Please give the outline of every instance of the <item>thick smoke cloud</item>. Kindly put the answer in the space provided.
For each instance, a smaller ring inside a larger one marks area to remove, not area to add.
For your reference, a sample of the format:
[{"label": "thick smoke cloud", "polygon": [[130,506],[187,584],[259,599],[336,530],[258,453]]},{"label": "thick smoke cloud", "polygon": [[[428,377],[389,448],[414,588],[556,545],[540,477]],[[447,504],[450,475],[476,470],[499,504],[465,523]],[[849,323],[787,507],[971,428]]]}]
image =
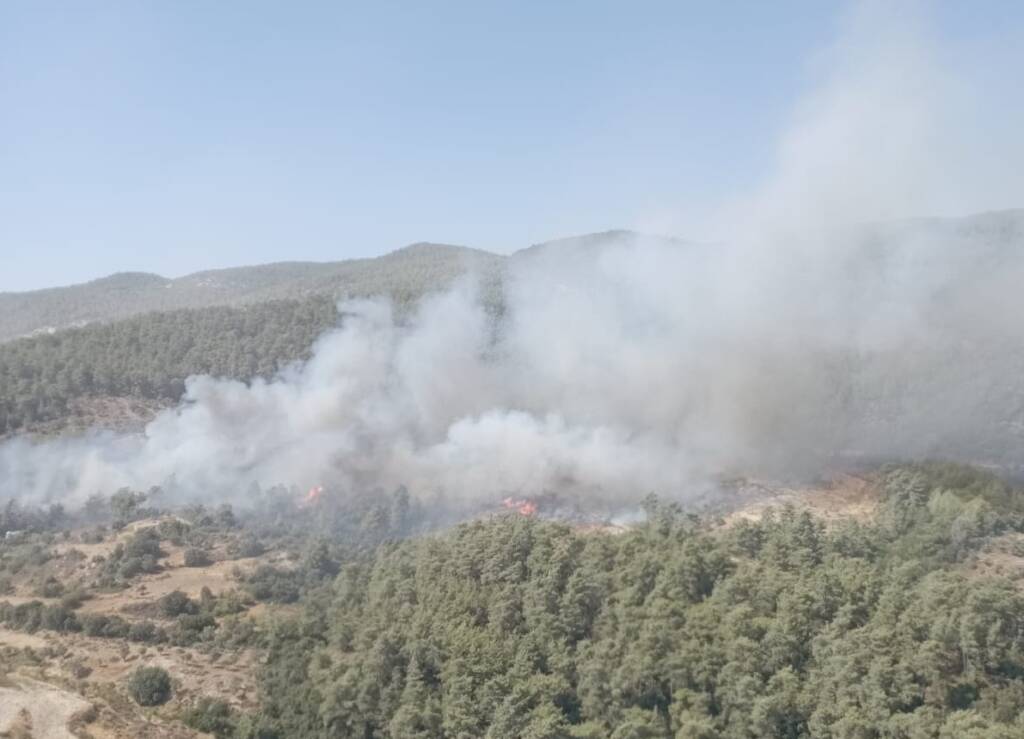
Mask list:
[{"label": "thick smoke cloud", "polygon": [[850,14],[845,34],[826,57],[823,83],[809,95],[780,146],[777,172],[762,189],[720,211],[728,238],[710,245],[625,235],[529,250],[510,259],[498,295],[469,278],[452,290],[426,299],[413,317],[398,322],[385,300],[344,303],[340,328],[320,338],[311,360],[271,380],[248,383],[192,377],[180,407],[159,415],[141,436],[98,435],[40,443],[20,439],[0,447],[0,496],[78,502],[94,492],[159,485],[186,496],[244,501],[252,482],[384,492],[405,484],[415,495],[470,502],[551,491],[609,500],[632,500],[651,491],[684,499],[724,474],[800,475],[866,458],[941,456],[1014,467],[1024,464],[1024,247],[1024,216],[1019,211],[956,221],[884,221],[904,213],[960,212],[994,181],[1012,185],[1013,177],[976,153],[986,131],[967,119],[964,87],[917,26],[867,8]]}]

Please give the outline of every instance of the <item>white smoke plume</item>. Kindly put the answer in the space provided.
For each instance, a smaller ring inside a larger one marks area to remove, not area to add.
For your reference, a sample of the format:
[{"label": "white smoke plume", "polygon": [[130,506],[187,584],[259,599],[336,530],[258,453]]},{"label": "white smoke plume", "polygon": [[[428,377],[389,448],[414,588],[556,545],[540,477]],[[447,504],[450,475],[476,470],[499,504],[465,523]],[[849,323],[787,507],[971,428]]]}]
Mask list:
[{"label": "white smoke plume", "polygon": [[[19,439],[0,446],[0,498],[80,502],[92,493],[159,485],[189,495],[243,501],[252,483],[390,490],[405,484],[415,495],[473,501],[554,491],[627,501],[652,491],[682,499],[722,474],[797,474],[854,458],[943,456],[1012,467],[1024,464],[1024,264],[1024,212],[1012,212],[954,221],[878,222],[910,213],[960,213],[1015,189],[1020,176],[976,152],[992,142],[965,85],[917,25],[868,6],[850,14],[844,34],[822,63],[830,70],[806,100],[780,146],[777,174],[758,192],[722,210],[728,238],[714,245],[623,235],[523,252],[508,261],[497,315],[472,279],[424,301],[414,318],[399,323],[385,300],[344,303],[340,327],[319,339],[311,360],[269,381],[238,382],[195,376],[179,408],[162,413],[139,437],[104,434],[39,443]],[[1006,140],[1006,158],[1021,154],[1020,144]]]}]

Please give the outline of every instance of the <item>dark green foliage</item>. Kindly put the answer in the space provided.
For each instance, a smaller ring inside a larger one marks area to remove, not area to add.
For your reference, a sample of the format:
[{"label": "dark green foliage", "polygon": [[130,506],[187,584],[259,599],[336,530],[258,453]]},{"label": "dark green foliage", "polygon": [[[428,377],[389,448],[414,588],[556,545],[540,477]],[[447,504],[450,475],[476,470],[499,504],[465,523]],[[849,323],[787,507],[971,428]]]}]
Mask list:
[{"label": "dark green foliage", "polygon": [[36,590],[36,596],[47,598],[58,598],[62,596],[64,592],[64,587],[59,581],[52,577],[48,577]]},{"label": "dark green foliage", "polygon": [[135,532],[123,543],[118,544],[104,564],[100,580],[104,585],[122,585],[139,574],[160,572],[161,568],[159,561],[165,554],[160,546],[160,536],[155,527],[148,527]]},{"label": "dark green foliage", "polygon": [[175,590],[161,597],[158,601],[157,605],[162,615],[168,618],[174,618],[180,615],[193,615],[199,612],[199,606],[183,592]]},{"label": "dark green foliage", "polygon": [[74,612],[63,605],[57,604],[44,607],[41,616],[40,627],[49,631],[62,632],[76,632],[82,629]]},{"label": "dark green foliage", "polygon": [[45,507],[30,508],[22,506],[15,500],[8,500],[0,511],[0,540],[9,541],[6,536],[8,532],[21,532],[23,538],[28,532],[41,531],[52,531],[57,529],[65,522],[67,517],[64,508],[58,504]]},{"label": "dark green foliage", "polygon": [[212,559],[207,551],[198,547],[190,547],[184,551],[184,567],[204,567],[212,564]]},{"label": "dark green foliage", "polygon": [[[925,466],[890,470],[884,476],[885,497],[877,524],[846,523],[829,530],[808,514],[788,508],[731,529],[713,528],[653,499],[647,502],[648,524],[621,536],[585,535],[560,525],[515,516],[465,524],[445,536],[383,544],[374,554],[348,559],[330,585],[303,589],[304,615],[276,626],[267,636],[269,664],[264,675],[262,712],[253,719],[279,737],[527,737],[702,738],[1013,737],[1024,731],[1024,597],[1007,581],[967,576],[958,564],[992,536],[1022,529],[1016,494],[994,479],[957,468]],[[301,570],[309,577],[324,550],[312,549]],[[270,583],[283,573],[268,570],[262,578]]]},{"label": "dark green foliage", "polygon": [[300,576],[294,571],[280,569],[271,565],[261,565],[246,579],[246,587],[251,596],[258,601],[265,601],[281,603],[290,603],[298,600],[300,593]]},{"label": "dark green foliage", "polygon": [[174,646],[189,646],[198,642],[208,640],[214,637],[216,629],[216,621],[210,614],[184,614],[177,617],[174,624],[168,632],[168,639]]},{"label": "dark green foliage", "polygon": [[176,518],[165,518],[158,523],[157,528],[159,536],[177,546],[183,546],[192,528],[186,523]]},{"label": "dark green foliage", "polygon": [[224,530],[235,528],[238,524],[231,504],[223,504],[218,507],[214,519],[217,527]]},{"label": "dark green foliage", "polygon": [[312,543],[305,552],[301,565],[304,578],[310,583],[315,584],[320,582],[327,578],[332,578],[337,574],[339,566],[331,557],[329,546],[326,541],[319,540]]},{"label": "dark green foliage", "polygon": [[80,631],[82,627],[73,611],[60,604],[46,605],[39,601],[32,601],[16,605],[5,602],[0,602],[0,623],[12,629],[21,630],[31,633],[41,629],[64,633]]},{"label": "dark green foliage", "polygon": [[132,491],[126,488],[117,491],[111,498],[109,502],[113,519],[113,525],[115,529],[120,529],[132,522],[144,517],[148,512],[141,506],[147,499],[144,493]]},{"label": "dark green foliage", "polygon": [[212,308],[148,314],[112,324],[95,325],[0,344],[0,435],[53,420],[73,417],[84,399],[95,397],[120,397],[168,403],[177,401],[182,395],[186,378],[197,373],[241,379],[272,375],[287,363],[307,357],[314,339],[337,321],[335,303],[325,296],[299,301],[275,301],[242,308]]},{"label": "dark green foliage", "polygon": [[76,588],[65,594],[61,599],[61,605],[71,610],[75,610],[81,607],[84,602],[90,598],[89,593],[79,588]]},{"label": "dark green foliage", "polygon": [[145,643],[154,643],[162,641],[167,637],[152,621],[137,621],[130,626],[127,636],[131,641]]},{"label": "dark green foliage", "polygon": [[[0,624],[11,628],[32,633],[40,629],[61,633],[81,632],[90,637],[113,639],[128,639],[135,642],[156,643],[167,641],[167,634],[150,621],[129,622],[117,615],[85,614],[80,617],[71,609],[64,604],[44,605],[39,600],[14,606],[0,600]],[[202,626],[209,625],[208,619]]]},{"label": "dark green foliage", "polygon": [[204,733],[211,734],[218,739],[226,739],[235,735],[235,724],[230,706],[224,701],[204,697],[186,711],[183,717],[183,722],[191,728]]},{"label": "dark green foliage", "polygon": [[0,565],[5,572],[14,575],[26,570],[30,571],[43,566],[52,558],[49,548],[43,544],[32,541],[25,541],[12,547],[5,547],[0,550]]},{"label": "dark green foliage", "polygon": [[82,617],[82,631],[89,636],[108,638],[127,638],[130,631],[130,624],[118,615],[92,614],[88,614]]},{"label": "dark green foliage", "polygon": [[228,547],[228,555],[234,558],[247,558],[260,556],[267,550],[258,537],[248,534],[242,537],[238,540],[231,543]]},{"label": "dark green foliage", "polygon": [[170,677],[166,670],[158,667],[139,667],[133,672],[128,681],[127,688],[129,694],[135,702],[142,706],[157,706],[167,702],[170,698],[172,693],[172,685]]}]

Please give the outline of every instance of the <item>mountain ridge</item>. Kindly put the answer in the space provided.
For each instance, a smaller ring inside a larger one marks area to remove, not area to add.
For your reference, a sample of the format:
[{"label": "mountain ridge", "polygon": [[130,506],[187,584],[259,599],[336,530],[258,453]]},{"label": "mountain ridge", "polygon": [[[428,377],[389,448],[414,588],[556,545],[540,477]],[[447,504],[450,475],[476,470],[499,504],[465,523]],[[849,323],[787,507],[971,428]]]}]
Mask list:
[{"label": "mountain ridge", "polygon": [[472,268],[487,270],[505,258],[482,250],[452,245],[420,242],[378,257],[328,262],[287,261],[199,271],[172,279],[148,272],[119,272],[82,283],[21,292],[0,292],[0,342],[97,322],[116,321],[149,312],[246,304],[319,295],[359,297],[374,294],[387,294],[399,301],[411,300],[426,292],[442,288],[458,276]]},{"label": "mountain ridge", "polygon": [[[649,240],[681,247],[701,247],[709,244],[675,237],[646,234],[626,229],[614,229],[543,241],[505,255],[473,247],[431,242],[416,242],[379,256],[323,262],[295,260],[203,270],[173,278],[142,271],[118,272],[83,283],[19,292],[0,292],[0,342],[95,323],[121,320],[149,312],[224,306],[237,306],[283,299],[299,299],[321,295],[339,299],[386,294],[398,303],[410,303],[427,293],[443,289],[471,269],[493,277],[507,264],[558,252],[573,258],[610,241],[633,243]],[[858,237],[883,242],[917,238],[981,239],[990,246],[1015,245],[1024,239],[1024,209],[1004,209],[956,217],[921,217],[863,224]]]}]

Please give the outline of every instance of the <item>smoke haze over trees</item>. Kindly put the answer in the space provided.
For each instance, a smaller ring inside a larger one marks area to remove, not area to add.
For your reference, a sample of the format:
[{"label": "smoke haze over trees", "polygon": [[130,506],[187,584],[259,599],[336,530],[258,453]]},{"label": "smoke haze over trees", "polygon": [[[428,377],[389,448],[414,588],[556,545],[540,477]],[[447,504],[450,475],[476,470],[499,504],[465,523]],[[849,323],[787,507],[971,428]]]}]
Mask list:
[{"label": "smoke haze over trees", "polygon": [[619,234],[529,250],[506,262],[496,296],[493,271],[474,272],[401,312],[385,298],[343,302],[339,327],[318,339],[309,360],[268,379],[241,376],[247,364],[265,372],[281,354],[229,363],[236,379],[196,376],[187,381],[181,406],[158,415],[142,436],[101,434],[36,443],[19,437],[0,448],[1,495],[45,500],[82,500],[98,490],[161,485],[177,494],[243,498],[252,483],[314,485],[329,481],[342,489],[391,490],[404,484],[416,496],[465,500],[552,490],[604,500],[634,500],[651,490],[684,498],[724,473],[796,475],[839,459],[944,456],[1016,468],[1024,419],[1022,316],[1018,286],[1024,274],[1020,211],[995,212],[958,220],[890,221],[897,213],[956,213],[977,202],[1003,203],[1018,191],[1011,166],[1021,143],[1000,139],[1004,157],[983,156],[998,103],[969,85],[912,14],[899,16],[869,3],[848,14],[841,37],[823,58],[820,81],[795,112],[792,127],[781,136],[774,170],[763,186],[714,212],[723,241],[701,244]]}]

